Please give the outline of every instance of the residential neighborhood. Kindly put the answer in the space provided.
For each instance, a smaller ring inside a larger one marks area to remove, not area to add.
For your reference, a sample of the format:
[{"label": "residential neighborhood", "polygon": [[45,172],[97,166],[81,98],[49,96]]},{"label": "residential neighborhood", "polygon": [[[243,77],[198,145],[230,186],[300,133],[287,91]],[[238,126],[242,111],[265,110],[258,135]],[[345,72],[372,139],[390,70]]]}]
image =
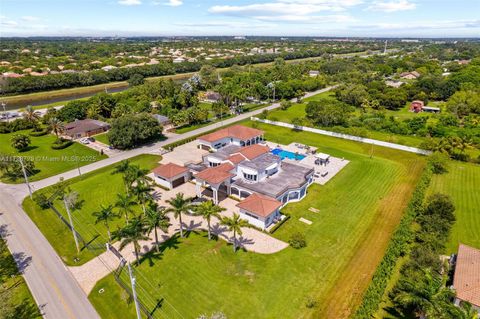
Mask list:
[{"label": "residential neighborhood", "polygon": [[231,1],[134,0],[86,1],[45,0],[1,2],[0,29],[0,319],[152,319],[169,318],[214,319],[275,318],[368,319],[480,319],[480,26],[473,1],[378,0],[350,1],[271,0]]}]

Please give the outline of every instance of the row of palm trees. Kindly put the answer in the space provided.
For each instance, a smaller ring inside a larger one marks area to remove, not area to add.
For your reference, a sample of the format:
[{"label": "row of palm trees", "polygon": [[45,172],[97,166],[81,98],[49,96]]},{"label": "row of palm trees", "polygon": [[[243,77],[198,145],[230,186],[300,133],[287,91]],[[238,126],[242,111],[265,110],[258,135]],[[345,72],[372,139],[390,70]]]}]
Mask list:
[{"label": "row of palm trees", "polygon": [[[40,129],[39,121],[41,119],[39,114],[32,106],[28,105],[25,109],[22,115],[25,120],[29,123],[31,124],[35,131]],[[65,126],[64,128],[64,123],[57,118],[55,117],[54,117],[49,119],[48,124],[50,131],[52,131],[56,136],[58,140],[60,134],[64,132]]]},{"label": "row of palm trees", "polygon": [[[153,192],[152,179],[147,176],[148,171],[125,160],[116,167],[113,174],[121,173],[125,188],[125,194],[118,193],[116,203],[107,206],[102,205],[99,210],[92,214],[95,218],[95,223],[103,223],[106,228],[109,242],[113,240],[120,240],[120,250],[124,249],[127,245],[132,244],[134,248],[137,265],[139,260],[140,241],[149,239],[149,234],[154,233],[156,250],[160,251],[158,236],[158,229],[167,232],[170,225],[170,219],[167,214],[171,213],[179,222],[180,238],[185,236],[182,217],[185,213],[200,216],[207,222],[208,240],[212,240],[212,230],[211,223],[213,218],[219,219],[221,224],[233,233],[233,250],[237,251],[237,235],[242,235],[242,227],[250,227],[249,223],[236,214],[231,217],[223,217],[219,214],[226,209],[207,201],[197,204],[193,204],[193,198],[187,197],[182,193],[177,193],[175,197],[171,198],[166,201],[169,207],[161,207],[155,202],[151,192]],[[110,223],[123,216],[125,220],[125,225],[115,231],[111,232]],[[141,204],[143,213],[139,215],[134,215],[134,205]]]}]

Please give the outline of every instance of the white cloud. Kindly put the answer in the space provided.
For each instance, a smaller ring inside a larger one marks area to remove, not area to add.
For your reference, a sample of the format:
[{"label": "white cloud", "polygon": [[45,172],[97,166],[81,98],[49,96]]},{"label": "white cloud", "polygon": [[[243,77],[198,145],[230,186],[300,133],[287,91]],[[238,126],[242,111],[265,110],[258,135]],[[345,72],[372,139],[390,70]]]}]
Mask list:
[{"label": "white cloud", "polygon": [[364,0],[274,0],[276,1],[261,3],[256,3],[245,5],[218,5],[214,6],[209,9],[210,13],[227,15],[252,18],[260,20],[275,21],[286,21],[297,22],[319,20],[328,20],[336,22],[351,20],[348,15],[337,15],[315,16],[314,13],[325,12],[341,12],[346,10],[347,8],[361,4]]},{"label": "white cloud", "polygon": [[136,5],[140,5],[142,3],[141,0],[119,0],[118,3],[118,4],[122,5],[131,6]]},{"label": "white cloud", "polygon": [[173,7],[180,6],[184,3],[183,2],[182,0],[169,0],[169,1],[164,4],[166,5],[171,6]]},{"label": "white cloud", "polygon": [[7,17],[2,15],[1,17],[0,15],[0,25],[6,27],[15,27],[19,24],[16,21],[12,20]]},{"label": "white cloud", "polygon": [[38,21],[39,19],[38,17],[32,16],[22,16],[22,20],[24,21],[31,22]]},{"label": "white cloud", "polygon": [[416,8],[416,4],[407,0],[395,0],[391,1],[375,1],[366,9],[371,11],[392,12],[401,11],[412,10]]}]

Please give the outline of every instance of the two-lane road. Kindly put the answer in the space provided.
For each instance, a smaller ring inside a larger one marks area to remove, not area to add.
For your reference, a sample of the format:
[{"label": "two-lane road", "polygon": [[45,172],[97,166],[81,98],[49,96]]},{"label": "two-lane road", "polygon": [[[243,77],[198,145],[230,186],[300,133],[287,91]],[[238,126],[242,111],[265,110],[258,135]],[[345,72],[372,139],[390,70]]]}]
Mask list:
[{"label": "two-lane road", "polygon": [[[15,255],[23,255],[31,258],[29,265],[25,268],[24,277],[35,299],[43,311],[45,318],[58,319],[94,319],[99,317],[87,297],[47,240],[23,210],[21,206],[22,201],[28,194],[28,190],[25,184],[15,185],[0,184],[0,225],[7,225],[9,235],[6,239],[10,250]],[[112,157],[81,167],[82,173],[86,173],[137,155],[152,152],[167,144],[213,130],[221,126],[226,125],[258,115],[265,109],[271,110],[279,107],[279,103],[275,103],[264,108],[242,114],[232,118],[182,134],[171,137],[164,141],[148,146],[120,153]],[[31,183],[34,191],[55,184],[61,178],[68,179],[78,176],[78,170],[76,169],[43,180]],[[309,97],[330,90],[333,86],[313,92],[307,93],[305,97]]]}]

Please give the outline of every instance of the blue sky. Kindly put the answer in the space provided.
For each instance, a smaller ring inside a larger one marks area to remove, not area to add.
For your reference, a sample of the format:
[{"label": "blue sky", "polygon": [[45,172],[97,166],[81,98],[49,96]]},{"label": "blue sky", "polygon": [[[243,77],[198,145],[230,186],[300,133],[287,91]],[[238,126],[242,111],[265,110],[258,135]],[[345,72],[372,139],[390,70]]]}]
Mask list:
[{"label": "blue sky", "polygon": [[174,35],[266,35],[289,36],[349,36],[448,37],[480,37],[480,0],[222,0],[46,0],[0,0],[0,36],[30,36],[35,35],[68,36],[135,36],[146,35],[151,36]]}]

